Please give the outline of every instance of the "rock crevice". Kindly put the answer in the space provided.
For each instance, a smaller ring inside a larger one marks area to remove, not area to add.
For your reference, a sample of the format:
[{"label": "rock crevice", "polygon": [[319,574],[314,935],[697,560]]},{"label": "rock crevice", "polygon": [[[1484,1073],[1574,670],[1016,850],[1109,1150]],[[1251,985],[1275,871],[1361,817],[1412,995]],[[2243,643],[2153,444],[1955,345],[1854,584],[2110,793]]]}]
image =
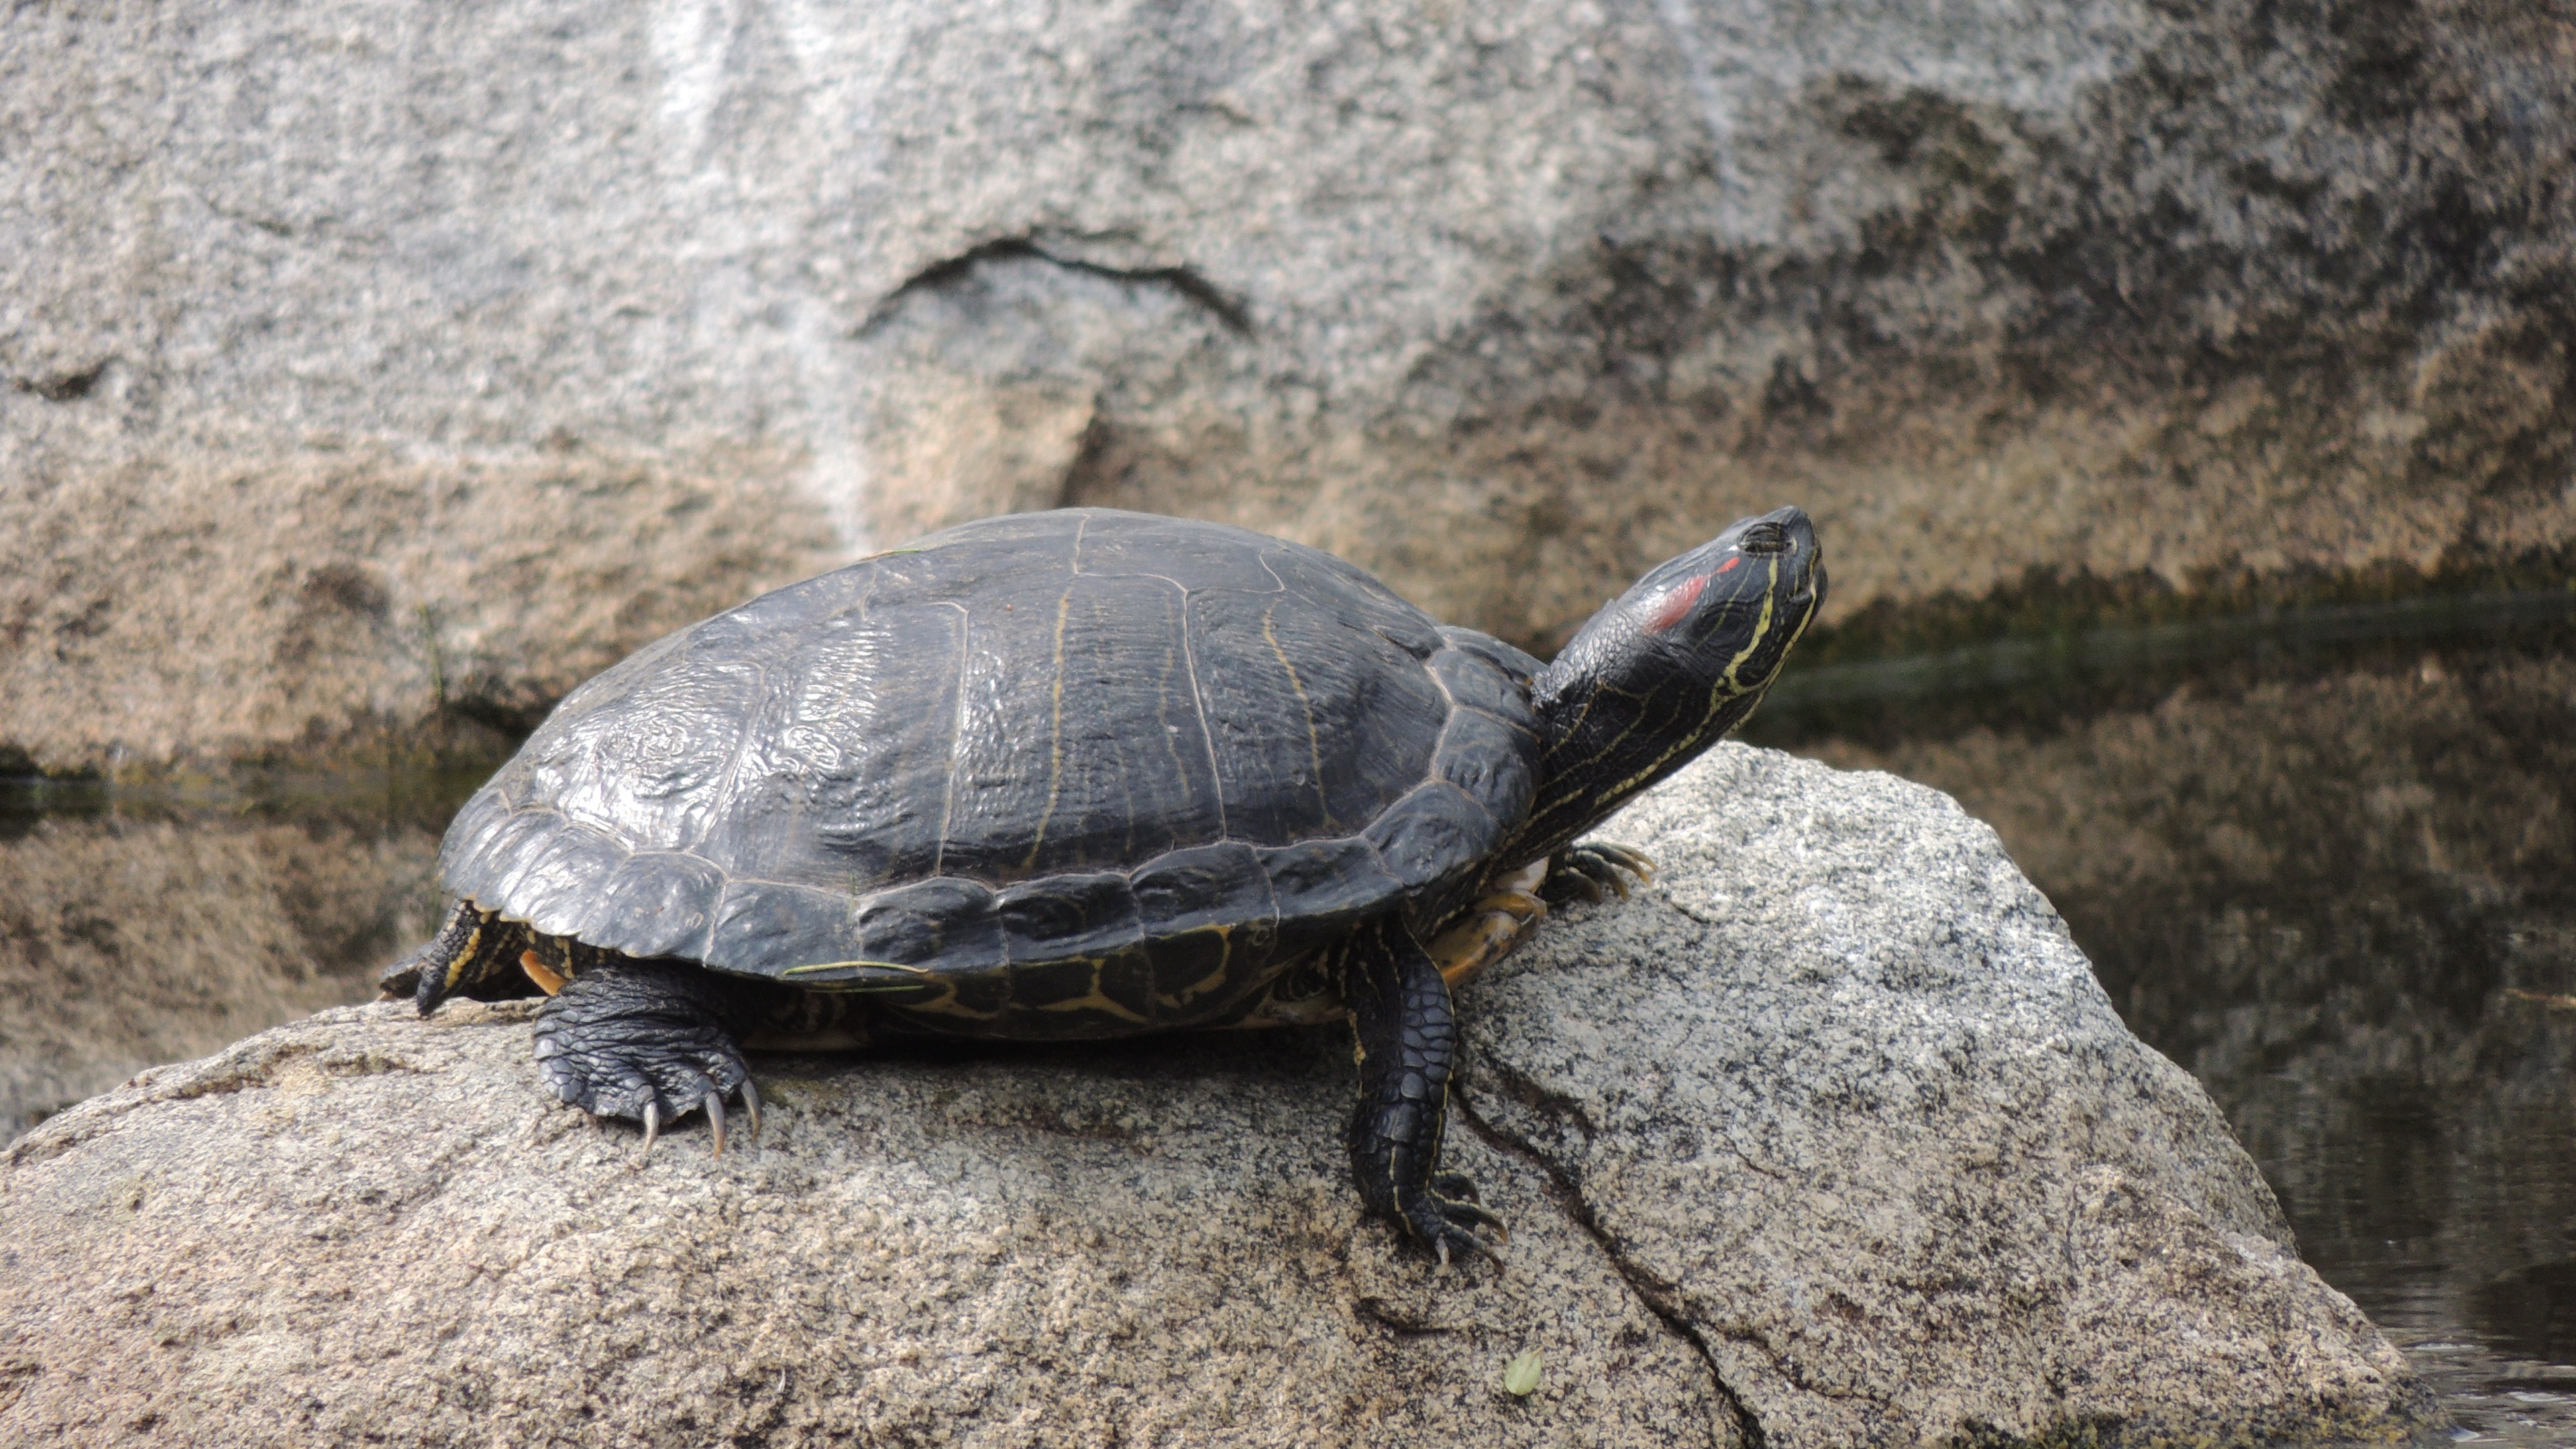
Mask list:
[{"label": "rock crevice", "polygon": [[1462,1123],[1488,1144],[1522,1158],[1545,1175],[1552,1201],[1571,1223],[1589,1235],[1626,1284],[1638,1303],[1659,1321],[1667,1333],[1690,1346],[1707,1367],[1710,1385],[1732,1422],[1736,1442],[1746,1449],[1763,1449],[1768,1443],[1757,1418],[1726,1382],[1723,1367],[1700,1327],[1674,1305],[1671,1284],[1662,1283],[1624,1254],[1584,1198],[1579,1183],[1560,1165],[1532,1146],[1492,1127],[1464,1097],[1454,1106]]},{"label": "rock crevice", "polygon": [[1249,336],[1255,329],[1242,299],[1218,288],[1200,270],[1188,265],[1117,265],[1080,255],[1080,243],[1060,247],[1037,235],[1019,235],[982,242],[957,255],[931,264],[907,278],[870,309],[855,335],[863,340],[880,327],[910,295],[954,285],[983,263],[1024,259],[1115,282],[1162,287],[1202,308],[1238,335]]}]

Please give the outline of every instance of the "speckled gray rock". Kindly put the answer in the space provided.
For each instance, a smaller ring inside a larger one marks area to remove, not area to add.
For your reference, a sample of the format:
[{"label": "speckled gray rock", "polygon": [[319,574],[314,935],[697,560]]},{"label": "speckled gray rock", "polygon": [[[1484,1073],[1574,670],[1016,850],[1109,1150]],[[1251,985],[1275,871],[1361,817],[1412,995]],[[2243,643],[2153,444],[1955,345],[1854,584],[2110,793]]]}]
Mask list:
[{"label": "speckled gray rock", "polygon": [[2040,568],[2125,575],[2344,568],[2561,546],[2574,539],[2576,94],[2563,20],[2514,0],[2287,7],[2251,0],[1299,4],[520,0],[426,10],[374,0],[40,8],[0,28],[0,554],[43,564],[0,573],[0,742],[55,766],[276,752],[452,706],[525,712],[657,630],[821,562],[971,514],[1069,501],[1190,512],[1283,532],[1351,556],[1442,617],[1535,644],[1559,638],[1615,586],[1744,512],[1800,502],[1836,549],[1837,609],[1996,585]]},{"label": "speckled gray rock", "polygon": [[1612,822],[1619,838],[1649,842],[1668,873],[1654,908],[1596,914],[1500,969],[1477,998],[1473,1108],[1496,1138],[1524,1144],[1582,1201],[1626,1268],[1706,1345],[1719,1375],[1774,1444],[1938,1443],[1980,1427],[2031,1438],[2097,1424],[2143,1441],[2366,1435],[2389,1406],[2410,1402],[2401,1356],[2300,1261],[2271,1192],[2196,1082],[2126,1031],[2058,917],[1980,824],[1939,793],[1880,773],[1844,774],[1773,752],[1728,745]]},{"label": "speckled gray rock", "polygon": [[[2296,1258],[2269,1193],[2194,1083],[2125,1033],[2050,910],[1979,825],[1924,788],[1726,745],[1622,817],[1617,834],[1663,854],[1663,883],[1624,907],[1578,911],[1467,993],[1473,1058],[1449,1152],[1515,1225],[1509,1263],[1436,1269],[1358,1211],[1335,1140],[1347,1096],[1347,1049],[1334,1031],[892,1060],[766,1059],[771,1129],[760,1151],[714,1159],[685,1131],[639,1166],[634,1139],[540,1100],[521,1007],[452,1006],[426,1024],[391,1006],[335,1010],[142,1079],[42,1123],[0,1165],[0,1439],[178,1443],[807,1443],[1619,1444],[1918,1445],[1969,1435],[2228,1442],[2390,1432],[2420,1408],[2400,1356]],[[1500,1391],[1505,1360],[1528,1347],[1546,1356],[1542,1386],[1526,1401]]]}]

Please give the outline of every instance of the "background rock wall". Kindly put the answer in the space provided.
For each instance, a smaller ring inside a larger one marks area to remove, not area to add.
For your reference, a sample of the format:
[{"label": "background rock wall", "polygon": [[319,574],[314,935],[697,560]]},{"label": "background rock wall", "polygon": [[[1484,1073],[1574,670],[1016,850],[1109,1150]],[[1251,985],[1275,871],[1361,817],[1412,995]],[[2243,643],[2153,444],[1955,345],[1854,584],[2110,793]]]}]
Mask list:
[{"label": "background rock wall", "polygon": [[1381,6],[777,0],[523,0],[431,10],[349,0],[308,6],[46,7],[0,31],[0,715],[0,747],[54,769],[296,752],[444,712],[520,721],[622,650],[726,602],[916,531],[991,511],[1075,502],[1187,511],[1280,531],[1353,556],[1438,613],[1546,648],[1634,572],[1752,509],[1800,501],[1835,552],[1836,612],[2059,572],[2194,578],[2515,555],[2576,541],[2576,403],[2566,356],[2576,222],[2576,17],[2519,0],[1905,5],[1848,0]]}]

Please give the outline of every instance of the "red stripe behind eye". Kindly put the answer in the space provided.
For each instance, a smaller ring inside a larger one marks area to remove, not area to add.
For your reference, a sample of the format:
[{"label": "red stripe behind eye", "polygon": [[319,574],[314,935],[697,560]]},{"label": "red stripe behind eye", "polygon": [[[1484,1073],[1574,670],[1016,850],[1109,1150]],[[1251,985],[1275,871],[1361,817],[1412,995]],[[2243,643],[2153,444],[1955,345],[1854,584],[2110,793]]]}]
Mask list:
[{"label": "red stripe behind eye", "polygon": [[1687,615],[1708,584],[1709,575],[1692,577],[1662,595],[1655,613],[1643,625],[1647,633],[1659,633],[1678,623]]},{"label": "red stripe behind eye", "polygon": [[1729,571],[1743,561],[1741,554],[1731,556],[1713,572],[1719,574]]}]

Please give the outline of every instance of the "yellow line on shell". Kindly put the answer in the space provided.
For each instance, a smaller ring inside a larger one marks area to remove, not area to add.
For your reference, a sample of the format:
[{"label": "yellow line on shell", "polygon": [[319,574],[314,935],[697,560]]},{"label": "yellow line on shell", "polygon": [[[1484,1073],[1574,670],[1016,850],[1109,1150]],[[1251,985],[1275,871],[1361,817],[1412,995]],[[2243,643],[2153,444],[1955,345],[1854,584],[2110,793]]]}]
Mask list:
[{"label": "yellow line on shell", "polygon": [[939,974],[931,969],[902,963],[859,959],[807,964],[782,970],[780,976],[793,976],[856,968],[880,969],[904,971],[927,978]]},{"label": "yellow line on shell", "polygon": [[1296,670],[1276,638],[1273,626],[1275,605],[1264,612],[1264,636],[1287,674],[1294,692],[1298,695],[1309,738],[1310,750],[1310,766],[1321,812],[1327,826],[1332,824],[1324,777],[1320,761],[1320,743],[1309,697]]},{"label": "yellow line on shell", "polygon": [[1061,730],[1063,689],[1065,668],[1064,643],[1070,605],[1071,586],[1060,598],[1054,638],[1055,677],[1053,686],[1050,749],[1050,775],[1048,800],[1034,833],[1031,850],[1021,866],[1023,870],[1035,870],[1052,815],[1057,805],[1061,786],[1062,750]]}]

